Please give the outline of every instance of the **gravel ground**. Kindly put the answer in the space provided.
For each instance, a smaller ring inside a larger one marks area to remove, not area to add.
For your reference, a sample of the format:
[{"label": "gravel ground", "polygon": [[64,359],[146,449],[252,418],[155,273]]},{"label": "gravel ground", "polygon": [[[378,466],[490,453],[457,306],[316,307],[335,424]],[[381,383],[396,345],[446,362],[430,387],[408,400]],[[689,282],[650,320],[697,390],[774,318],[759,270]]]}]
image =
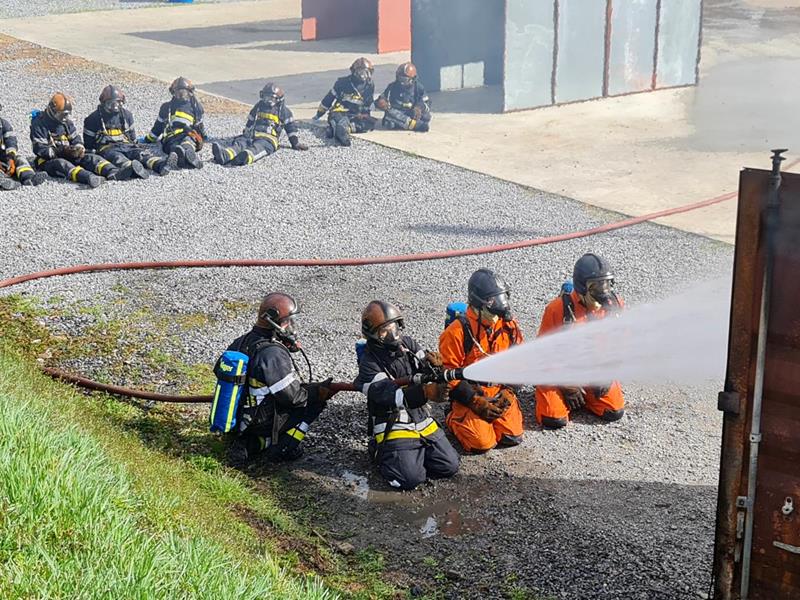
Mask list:
[{"label": "gravel ground", "polygon": [[[322,527],[346,537],[357,548],[374,546],[386,553],[386,566],[398,579],[453,599],[499,597],[527,588],[560,598],[702,598],[710,578],[720,422],[714,403],[719,382],[699,387],[627,387],[628,412],[620,422],[606,425],[582,416],[561,432],[543,432],[535,426],[529,396],[523,398],[529,430],[521,447],[463,458],[461,472],[454,480],[428,484],[411,494],[391,494],[369,473],[363,397],[340,393],[310,433],[307,455],[289,470],[290,477],[316,498]],[[52,181],[37,189],[0,194],[0,278],[52,267],[94,262],[218,258],[334,257],[407,253],[486,245],[580,229],[615,220],[618,216],[559,197],[359,141],[350,149],[333,148],[310,128],[300,134],[312,149],[304,154],[286,149],[250,168],[228,169],[209,164],[201,171],[176,173],[144,182],[112,183],[92,191]],[[276,288],[295,294],[303,305],[302,334],[317,376],[349,381],[356,373],[353,345],[359,335],[359,311],[374,297],[396,302],[405,312],[408,331],[428,347],[435,347],[448,301],[463,298],[469,273],[483,265],[502,273],[512,285],[515,310],[525,331],[532,336],[546,302],[554,295],[577,257],[591,249],[608,257],[615,268],[619,290],[631,304],[657,298],[674,289],[731,271],[731,247],[664,227],[648,224],[600,236],[501,254],[413,264],[323,269],[221,269],[115,273],[49,279],[13,289],[65,306],[75,301],[101,307],[107,317],[125,316],[143,307],[158,316],[206,315],[209,325],[201,330],[181,330],[175,353],[189,363],[211,363],[230,339],[247,330],[260,295]],[[166,94],[162,84],[86,65],[43,76],[33,71],[37,59],[29,52],[27,59],[0,61],[0,89],[13,89],[18,103],[4,113],[21,130],[26,112],[55,88],[78,91],[76,113],[81,123],[102,86],[112,79],[124,81],[130,106],[142,126],[149,125]],[[207,119],[211,136],[233,135],[241,128],[243,116],[216,110]],[[99,317],[85,314],[81,319],[50,320],[55,329],[77,332]],[[84,373],[93,374],[109,360],[101,356],[68,365]],[[270,477],[271,466],[254,468],[255,477]]]},{"label": "gravel ground", "polygon": [[[168,6],[168,0],[36,0],[32,2],[28,0],[3,0],[0,4],[0,18],[21,18],[57,14],[93,11],[98,10],[132,9],[156,6]],[[195,3],[211,3],[230,2],[238,0],[194,0]]]}]

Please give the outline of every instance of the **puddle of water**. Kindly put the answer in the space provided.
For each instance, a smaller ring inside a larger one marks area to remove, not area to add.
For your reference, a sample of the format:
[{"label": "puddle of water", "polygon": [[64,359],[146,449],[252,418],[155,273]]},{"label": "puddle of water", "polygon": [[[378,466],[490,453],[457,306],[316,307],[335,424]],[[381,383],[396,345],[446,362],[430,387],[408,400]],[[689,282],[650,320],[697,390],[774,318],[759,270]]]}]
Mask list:
[{"label": "puddle of water", "polygon": [[433,517],[429,516],[419,530],[423,540],[435,536],[439,532],[439,528],[437,520]]}]

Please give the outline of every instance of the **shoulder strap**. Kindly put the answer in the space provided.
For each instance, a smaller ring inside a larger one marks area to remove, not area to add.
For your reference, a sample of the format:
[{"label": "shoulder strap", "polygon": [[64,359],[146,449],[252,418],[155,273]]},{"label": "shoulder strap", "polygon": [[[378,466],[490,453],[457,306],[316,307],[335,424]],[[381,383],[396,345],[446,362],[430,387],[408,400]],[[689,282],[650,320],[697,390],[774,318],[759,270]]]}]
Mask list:
[{"label": "shoulder strap", "polygon": [[569,324],[575,321],[575,317],[574,304],[571,295],[565,293],[561,295],[563,306],[563,324]]},{"label": "shoulder strap", "polygon": [[463,315],[459,315],[457,318],[461,324],[463,332],[463,345],[464,353],[465,357],[470,353],[474,345],[473,335],[471,331],[468,319]]}]

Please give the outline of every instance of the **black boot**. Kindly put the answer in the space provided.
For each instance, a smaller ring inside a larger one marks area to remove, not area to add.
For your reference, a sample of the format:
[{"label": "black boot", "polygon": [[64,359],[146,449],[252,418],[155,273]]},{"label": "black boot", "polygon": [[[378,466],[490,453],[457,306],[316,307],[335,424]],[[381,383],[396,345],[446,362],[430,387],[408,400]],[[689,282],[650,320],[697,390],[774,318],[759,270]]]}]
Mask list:
[{"label": "black boot", "polygon": [[131,163],[127,165],[127,166],[117,169],[110,173],[106,178],[109,181],[126,181],[130,179],[135,174]]},{"label": "black boot", "polygon": [[194,148],[187,146],[185,148],[185,164],[187,168],[200,169],[203,167],[202,161],[197,154]]},{"label": "black boot", "polygon": [[133,175],[141,179],[145,180],[149,178],[149,173],[142,163],[136,160],[132,160],[130,165],[133,171]]},{"label": "black boot", "polygon": [[48,179],[48,175],[44,172],[26,172],[20,176],[20,181],[23,186],[37,186],[42,184]]}]

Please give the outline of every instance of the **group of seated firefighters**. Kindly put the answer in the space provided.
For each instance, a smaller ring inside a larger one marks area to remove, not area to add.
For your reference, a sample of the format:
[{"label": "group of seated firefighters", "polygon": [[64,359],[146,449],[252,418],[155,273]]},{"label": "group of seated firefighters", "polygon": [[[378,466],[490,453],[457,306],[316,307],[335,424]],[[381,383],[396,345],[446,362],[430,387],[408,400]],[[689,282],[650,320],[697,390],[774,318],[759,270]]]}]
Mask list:
[{"label": "group of seated firefighters", "polygon": [[[354,384],[367,398],[370,455],[383,478],[395,489],[410,490],[429,478],[451,477],[459,468],[459,456],[429,409],[430,402],[450,402],[445,423],[467,454],[520,444],[523,437],[523,417],[514,387],[464,381],[409,383],[415,374],[444,369],[458,369],[523,342],[523,334],[511,311],[509,287],[502,278],[486,268],[473,273],[468,282],[468,308],[445,328],[440,337],[438,351],[424,350],[414,338],[404,333],[404,318],[396,306],[381,300],[371,301],[362,312],[361,329],[366,342],[359,359],[359,373]],[[310,426],[325,408],[333,392],[330,382],[302,382],[291,355],[298,350],[294,317],[299,309],[294,297],[277,291],[263,297],[254,327],[228,348],[250,356],[244,395],[229,449],[229,461],[239,467],[260,455],[272,460],[293,460],[302,455],[302,442]],[[605,317],[623,308],[623,301],[614,291],[614,278],[606,260],[592,253],[583,255],[574,265],[572,290],[562,289],[562,294],[547,305],[537,334],[542,336],[567,326]],[[536,387],[535,416],[542,428],[563,428],[573,413],[584,408],[605,421],[617,421],[624,413],[624,398],[618,382],[599,387]]]},{"label": "group of seated firefighters", "polygon": [[[62,92],[54,92],[45,110],[31,112],[30,137],[34,154],[33,164],[20,154],[12,125],[0,115],[0,190],[12,190],[24,185],[40,185],[49,177],[65,179],[95,188],[107,180],[147,179],[151,171],[163,176],[176,169],[199,169],[204,165],[198,154],[207,139],[203,107],[190,80],[180,76],[168,87],[172,98],[163,104],[152,128],[145,136],[137,137],[133,114],[125,105],[127,98],[120,88],[110,84],[101,91],[98,108],[85,119],[82,139],[71,117],[74,101]],[[378,121],[370,115],[372,104],[384,112],[383,128],[427,132],[431,118],[429,98],[417,77],[416,67],[410,61],[397,67],[396,78],[378,98],[374,98],[373,65],[367,58],[360,58],[351,65],[349,76],[339,78],[321,103],[313,119],[317,121],[328,112],[327,135],[341,145],[351,146],[350,134],[374,130]],[[297,123],[286,104],[284,91],[273,83],[267,83],[260,92],[260,98],[250,112],[242,135],[212,143],[212,153],[216,164],[237,166],[251,164],[275,152],[279,147],[280,134],[285,130],[292,148],[299,151],[309,148],[299,140]]]}]

